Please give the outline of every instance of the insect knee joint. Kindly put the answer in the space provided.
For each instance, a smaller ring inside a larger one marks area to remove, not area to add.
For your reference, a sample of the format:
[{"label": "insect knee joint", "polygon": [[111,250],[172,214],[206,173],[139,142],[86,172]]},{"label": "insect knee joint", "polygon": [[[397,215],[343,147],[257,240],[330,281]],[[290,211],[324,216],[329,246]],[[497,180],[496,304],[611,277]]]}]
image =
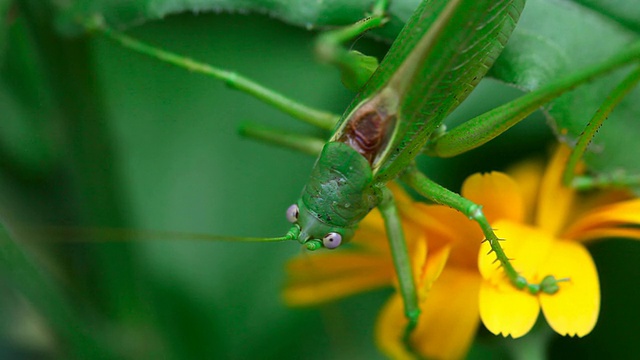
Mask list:
[{"label": "insect knee joint", "polygon": [[419,309],[415,309],[413,310],[407,310],[405,313],[406,318],[410,320],[411,321],[417,322],[417,321],[420,316],[421,311]]},{"label": "insect knee joint", "polygon": [[484,219],[484,215],[482,210],[482,206],[475,204],[471,204],[467,209],[467,215],[469,219],[474,220],[479,220]]}]

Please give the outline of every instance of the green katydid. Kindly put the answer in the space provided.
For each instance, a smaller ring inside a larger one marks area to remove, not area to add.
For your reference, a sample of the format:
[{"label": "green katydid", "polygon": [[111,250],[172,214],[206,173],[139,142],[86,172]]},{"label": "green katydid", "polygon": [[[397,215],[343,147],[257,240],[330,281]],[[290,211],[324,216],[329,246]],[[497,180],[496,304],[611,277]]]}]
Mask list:
[{"label": "green katydid", "polygon": [[[519,275],[505,254],[479,206],[437,185],[413,168],[413,159],[424,149],[428,153],[440,156],[451,156],[479,145],[498,135],[546,102],[596,76],[640,59],[640,46],[635,45],[604,63],[580,71],[551,83],[534,93],[479,117],[448,133],[442,134],[439,130],[444,118],[465,98],[484,75],[506,42],[524,5],[524,0],[502,1],[423,1],[409,21],[386,57],[337,124],[329,142],[325,144],[301,199],[287,211],[287,217],[293,224],[286,236],[269,240],[297,240],[313,251],[321,247],[334,248],[351,238],[359,221],[374,207],[379,207],[384,216],[404,299],[408,319],[407,336],[416,323],[419,315],[412,275],[396,209],[385,183],[398,178],[434,202],[451,206],[478,222],[506,273],[515,286],[534,292],[543,291],[551,293],[557,288],[556,280],[545,281],[543,286],[529,283]],[[260,98],[299,118],[326,129],[333,128],[335,119],[330,115],[300,106],[241,77],[145,45],[105,27],[97,26],[106,34],[128,47],[187,68],[221,78],[231,85]],[[318,152],[319,142],[307,143],[296,142],[288,137],[280,137],[279,143],[313,153]],[[248,128],[247,133],[252,136],[265,139],[275,134],[271,131]],[[380,2],[371,19],[382,20],[381,10],[386,2]],[[381,22],[371,21],[367,26],[378,26]]]}]

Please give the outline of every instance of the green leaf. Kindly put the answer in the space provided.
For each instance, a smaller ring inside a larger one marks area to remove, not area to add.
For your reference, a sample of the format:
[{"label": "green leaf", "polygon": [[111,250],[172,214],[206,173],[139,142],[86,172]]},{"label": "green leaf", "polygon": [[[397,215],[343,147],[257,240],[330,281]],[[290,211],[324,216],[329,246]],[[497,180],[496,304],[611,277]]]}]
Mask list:
[{"label": "green leaf", "polygon": [[637,1],[621,0],[574,0],[575,2],[611,18],[623,25],[628,27],[636,31],[640,31],[640,5]]},{"label": "green leaf", "polygon": [[23,181],[32,181],[41,177],[51,170],[56,157],[53,136],[49,133],[48,116],[52,113],[51,104],[51,97],[47,90],[46,77],[39,64],[34,45],[29,37],[29,33],[24,20],[19,18],[7,30],[5,43],[7,50],[0,62],[0,106],[3,116],[3,130],[0,134],[0,169]]},{"label": "green leaf", "polygon": [[[640,26],[640,7],[629,1],[579,0],[573,2],[554,0],[530,0],[527,4],[522,19],[502,56],[492,70],[492,76],[525,90],[533,90],[557,76],[606,59],[637,37]],[[216,11],[264,13],[291,24],[310,28],[351,23],[361,18],[371,7],[373,0],[343,1],[335,0],[318,2],[286,0],[193,0],[187,1],[165,0],[143,0],[133,1],[111,0],[75,0],[66,5],[56,2],[59,13],[58,23],[66,30],[77,29],[78,21],[99,13],[112,26],[127,26],[185,11],[199,12]],[[585,157],[590,169],[597,174],[640,173],[640,162],[635,161],[634,153],[638,153],[640,149],[635,148],[633,135],[640,129],[640,123],[634,121],[640,114],[640,101],[632,101],[640,96],[640,91],[634,91],[619,107],[604,126]],[[561,142],[574,143],[588,121],[612,88],[625,74],[619,73],[592,83],[564,96],[545,108],[552,126]],[[391,2],[389,13],[392,20],[378,35],[389,40],[394,38],[407,18],[418,4],[418,0],[397,0]]]},{"label": "green leaf", "polygon": [[9,27],[9,12],[12,4],[12,0],[0,0],[0,65],[4,60],[4,55],[6,50],[7,44],[7,35]]},{"label": "green leaf", "polygon": [[[59,12],[59,24],[61,30],[72,33],[79,30],[78,21],[96,15],[102,16],[111,27],[124,27],[139,24],[146,21],[161,19],[169,15],[185,12],[192,12],[197,13],[204,12],[261,13],[278,19],[289,24],[310,28],[349,24],[362,19],[364,14],[371,10],[375,0],[333,0],[319,1],[297,0],[135,0],[74,0],[66,2],[52,2]],[[411,14],[418,4],[420,0],[399,0],[391,2],[389,12],[391,20],[378,34],[387,39],[393,39],[399,32],[405,21]]]},{"label": "green leaf", "polygon": [[377,71],[353,102],[347,113],[353,110],[356,105],[377,94],[383,86],[397,92],[399,121],[387,148],[395,150],[386,152],[372,164],[376,181],[389,181],[406,168],[416,152],[421,151],[429,137],[442,123],[446,116],[463,102],[483,77],[503,49],[504,44],[515,27],[525,2],[517,1],[480,2],[444,1],[423,2],[393,45]]},{"label": "green leaf", "polygon": [[[530,0],[507,48],[493,69],[493,75],[526,90],[533,90],[553,78],[605,60],[638,38],[638,34],[625,26],[614,17],[606,16],[624,9],[623,5],[609,7],[606,15],[577,3],[553,0]],[[589,169],[596,174],[605,175],[640,174],[640,165],[635,156],[640,150],[636,134],[640,133],[640,90],[635,89],[615,110],[594,140],[585,157]],[[573,145],[588,122],[600,106],[608,94],[622,79],[629,69],[625,69],[581,87],[567,94],[545,107],[551,125],[560,141]]]}]

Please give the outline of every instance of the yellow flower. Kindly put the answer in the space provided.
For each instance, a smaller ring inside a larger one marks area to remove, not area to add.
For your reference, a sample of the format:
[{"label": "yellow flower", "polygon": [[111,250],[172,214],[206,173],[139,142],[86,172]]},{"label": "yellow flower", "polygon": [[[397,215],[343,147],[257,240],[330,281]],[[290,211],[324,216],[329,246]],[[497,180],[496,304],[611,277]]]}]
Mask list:
[{"label": "yellow flower", "polygon": [[543,293],[533,295],[525,291],[519,291],[509,284],[503,272],[494,265],[491,256],[485,256],[490,248],[486,242],[482,245],[478,260],[479,269],[484,280],[480,289],[479,302],[482,321],[491,332],[516,338],[525,335],[533,326],[541,309],[549,325],[559,334],[582,337],[591,332],[597,321],[600,304],[599,281],[595,264],[582,242],[607,237],[624,237],[640,239],[640,229],[624,226],[640,224],[640,199],[630,199],[627,193],[616,191],[602,192],[585,196],[561,185],[562,173],[570,151],[567,147],[560,147],[542,176],[538,166],[528,163],[513,170],[511,185],[506,179],[499,181],[503,184],[480,184],[485,181],[495,182],[491,175],[476,181],[478,186],[491,187],[509,199],[501,205],[488,198],[471,198],[485,206],[487,216],[499,237],[506,239],[503,245],[515,268],[531,282],[540,282],[545,276],[550,275],[568,280],[559,283],[559,291],[552,295]]},{"label": "yellow flower", "polygon": [[[413,263],[422,315],[411,337],[412,348],[422,356],[440,359],[455,359],[465,355],[472,341],[480,318],[492,333],[515,337],[525,335],[534,324],[541,308],[550,326],[559,334],[583,336],[589,333],[597,321],[600,299],[598,278],[594,263],[581,242],[606,237],[623,237],[640,239],[640,229],[628,225],[640,225],[640,200],[629,200],[629,196],[620,192],[608,192],[590,196],[580,196],[573,191],[561,186],[561,175],[569,150],[561,147],[546,169],[536,163],[526,163],[514,169],[510,176],[496,172],[485,175],[476,174],[468,178],[463,185],[462,195],[483,206],[483,210],[499,237],[506,239],[502,244],[516,269],[530,281],[539,283],[546,274],[568,279],[554,295],[542,294],[534,295],[514,288],[494,262],[494,254],[487,255],[488,249],[478,225],[447,207],[415,203],[400,191],[395,191]],[[350,250],[323,253],[293,260],[288,267],[290,281],[284,293],[285,299],[290,305],[311,305],[394,283],[394,272],[380,214],[372,213],[362,223]],[[400,340],[406,323],[401,296],[396,292],[383,308],[376,326],[376,338],[381,349],[392,358],[413,358]]]}]

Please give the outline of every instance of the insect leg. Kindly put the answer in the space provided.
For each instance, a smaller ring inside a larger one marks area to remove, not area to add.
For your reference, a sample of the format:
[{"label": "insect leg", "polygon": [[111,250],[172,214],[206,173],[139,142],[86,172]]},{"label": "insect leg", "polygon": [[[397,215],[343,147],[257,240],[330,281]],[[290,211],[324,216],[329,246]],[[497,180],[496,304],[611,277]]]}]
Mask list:
[{"label": "insect leg", "polygon": [[99,32],[126,48],[185,69],[189,71],[203,74],[225,82],[229,87],[239,90],[260,100],[299,120],[326,130],[331,130],[339,119],[338,115],[312,108],[289,98],[275,91],[269,89],[239,74],[212,66],[147,44],[108,27],[97,20],[86,26],[91,30]]},{"label": "insect leg", "polygon": [[510,260],[505,253],[500,243],[501,239],[497,237],[488,221],[484,215],[482,210],[482,206],[478,205],[456,193],[451,191],[432,181],[416,169],[414,168],[408,170],[400,178],[419,193],[435,203],[448,206],[462,213],[470,219],[478,223],[485,237],[485,241],[488,241],[492,250],[511,283],[518,289],[526,289],[533,294],[541,292],[552,294],[558,290],[558,283],[564,280],[559,280],[550,275],[545,277],[540,284],[530,283],[521,275],[514,268]]},{"label": "insect leg", "polygon": [[254,139],[263,142],[291,149],[310,155],[315,156],[319,155],[326,141],[320,138],[297,133],[284,130],[260,124],[252,123],[245,123],[239,129],[240,135],[246,137]]},{"label": "insect leg", "polygon": [[405,314],[408,321],[404,334],[403,340],[408,350],[412,350],[409,341],[411,333],[417,324],[420,313],[412,268],[397,208],[391,192],[387,187],[382,188],[382,200],[378,206],[384,220],[393,259],[404,304]]},{"label": "insect leg", "polygon": [[365,18],[351,25],[334,30],[328,31],[318,36],[315,45],[315,51],[320,61],[336,66],[340,71],[342,75],[342,82],[350,90],[357,91],[366,83],[378,66],[378,62],[376,58],[371,56],[367,56],[357,51],[345,49],[342,45],[346,42],[353,39],[371,29],[377,27],[384,25],[388,20],[384,14],[388,6],[388,0],[378,0],[374,6],[371,13]]},{"label": "insect leg", "polygon": [[613,174],[608,176],[580,176],[576,174],[576,169],[580,160],[600,127],[609,115],[622,100],[627,95],[634,89],[640,80],[640,66],[633,71],[619,84],[613,89],[591,119],[582,133],[569,157],[563,176],[563,181],[565,185],[584,190],[596,187],[640,185],[640,175],[634,176],[622,175],[624,176],[617,176]]},{"label": "insect leg", "polygon": [[588,67],[576,72],[553,81],[511,102],[505,104],[476,117],[445,133],[433,138],[425,147],[424,152],[430,156],[451,157],[465,152],[480,146],[498,136],[545,104],[580,85],[626,65],[640,61],[640,42],[636,42],[617,54],[605,61]]}]

